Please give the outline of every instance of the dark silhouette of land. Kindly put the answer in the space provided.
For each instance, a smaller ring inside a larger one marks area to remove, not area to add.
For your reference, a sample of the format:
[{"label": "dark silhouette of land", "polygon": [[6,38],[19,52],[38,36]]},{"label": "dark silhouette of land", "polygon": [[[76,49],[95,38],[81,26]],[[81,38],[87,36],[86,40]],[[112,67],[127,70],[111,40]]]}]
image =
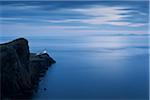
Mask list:
[{"label": "dark silhouette of land", "polygon": [[7,99],[5,98],[12,99],[24,99],[31,98],[33,92],[37,86],[39,81],[39,78],[43,76],[46,71],[51,64],[55,63],[55,59],[54,61],[47,53],[42,53],[37,55],[36,53],[30,53],[29,49],[28,42],[27,40],[23,38],[19,38],[8,43],[0,44],[0,68],[1,70],[0,75],[0,79],[1,85],[0,83],[1,89],[1,99]]}]

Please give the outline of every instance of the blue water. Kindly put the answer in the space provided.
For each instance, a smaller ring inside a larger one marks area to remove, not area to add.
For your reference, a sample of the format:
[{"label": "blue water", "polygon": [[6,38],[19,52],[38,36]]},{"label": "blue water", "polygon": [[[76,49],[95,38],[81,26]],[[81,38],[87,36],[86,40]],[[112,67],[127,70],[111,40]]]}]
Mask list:
[{"label": "blue water", "polygon": [[[149,48],[148,41],[148,35],[106,35],[89,35],[85,36],[24,36],[29,40],[30,50],[33,52],[39,52],[46,48],[50,55],[56,60],[56,64],[52,65],[47,72],[45,76],[40,81],[37,93],[33,97],[34,100],[55,99],[84,99],[113,100],[148,100],[149,92],[148,94],[149,89],[148,84],[149,80],[149,57],[148,52]],[[19,36],[2,36],[0,43],[5,42],[11,39],[18,37]],[[46,90],[43,89],[46,88]]]}]

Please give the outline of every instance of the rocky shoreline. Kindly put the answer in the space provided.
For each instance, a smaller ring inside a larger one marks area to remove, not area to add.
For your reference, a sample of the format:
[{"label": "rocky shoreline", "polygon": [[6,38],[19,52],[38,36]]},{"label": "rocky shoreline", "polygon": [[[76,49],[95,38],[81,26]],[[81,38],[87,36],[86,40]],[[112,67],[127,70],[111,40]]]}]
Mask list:
[{"label": "rocky shoreline", "polygon": [[37,86],[39,82],[39,78],[42,77],[50,65],[57,63],[46,53],[41,54],[37,55],[36,53],[30,53],[29,49],[28,42],[27,40],[23,38],[19,38],[10,42],[2,44],[0,44],[0,68],[1,72],[0,73],[1,99],[27,99],[32,97],[33,92]]}]

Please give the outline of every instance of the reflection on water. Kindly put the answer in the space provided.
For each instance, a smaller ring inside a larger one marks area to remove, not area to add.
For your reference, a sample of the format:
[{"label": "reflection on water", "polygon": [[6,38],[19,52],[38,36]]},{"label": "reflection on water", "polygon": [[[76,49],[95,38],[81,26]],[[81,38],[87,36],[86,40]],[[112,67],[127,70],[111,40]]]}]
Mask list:
[{"label": "reflection on water", "polygon": [[[127,57],[119,59],[116,58],[119,56],[113,56],[108,58],[104,57],[100,54],[93,54],[95,55],[84,53],[85,54],[75,53],[77,54],[69,53],[57,53],[55,57],[56,60],[57,58],[57,64],[54,65],[47,73],[46,77],[42,80],[40,84],[38,93],[35,96],[36,99],[47,98],[80,98],[92,98],[101,98],[101,99],[105,98],[109,99],[115,98],[124,99],[135,98],[133,99],[143,98],[147,98],[148,96],[148,56],[144,55],[140,56],[142,55],[131,57]],[[47,88],[47,90],[43,92],[43,88]]]},{"label": "reflection on water", "polygon": [[[42,80],[39,85],[38,92],[34,96],[34,100],[41,99],[83,99],[125,99],[135,99],[135,100],[139,99],[143,99],[147,100],[148,98],[148,40],[148,36],[142,35],[144,36],[128,35],[130,36],[125,35],[125,36],[120,35],[116,36],[92,36],[90,35],[85,37],[77,37],[75,38],[71,36],[53,37],[27,37],[30,42],[31,51],[36,52],[41,50],[45,48],[49,51],[51,56],[55,59],[57,63],[52,66],[48,71],[46,75]],[[12,37],[2,37],[1,42],[14,38]]]}]

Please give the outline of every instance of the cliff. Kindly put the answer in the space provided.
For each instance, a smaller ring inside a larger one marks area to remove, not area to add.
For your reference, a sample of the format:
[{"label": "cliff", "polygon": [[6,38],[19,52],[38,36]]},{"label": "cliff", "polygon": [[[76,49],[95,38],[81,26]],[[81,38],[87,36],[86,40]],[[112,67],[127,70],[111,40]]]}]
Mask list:
[{"label": "cliff", "polygon": [[55,61],[46,53],[38,55],[37,55],[34,53],[30,53],[29,49],[28,42],[27,40],[23,38],[18,38],[20,39],[17,39],[8,43],[2,44],[0,44],[0,79],[1,85],[0,83],[1,93],[1,99],[6,98],[10,98],[17,99],[24,98],[22,99],[30,98],[33,92],[34,88],[38,83],[39,77],[41,77],[45,72],[51,64],[55,63]]}]

